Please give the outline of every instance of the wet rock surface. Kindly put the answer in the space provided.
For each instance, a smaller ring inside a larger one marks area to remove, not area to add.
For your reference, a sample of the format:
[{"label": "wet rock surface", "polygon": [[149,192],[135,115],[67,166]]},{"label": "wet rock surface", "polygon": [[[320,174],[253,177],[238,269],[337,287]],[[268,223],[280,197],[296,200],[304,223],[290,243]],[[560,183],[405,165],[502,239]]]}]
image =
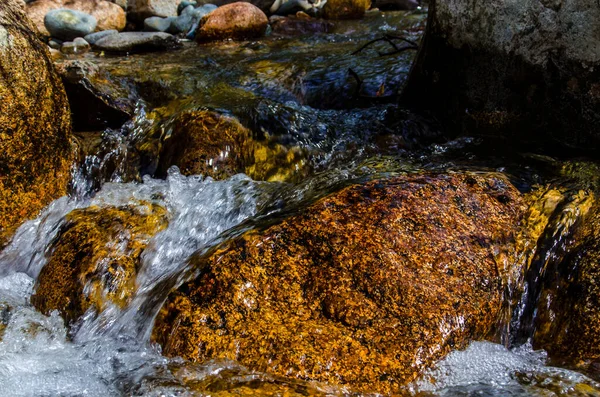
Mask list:
[{"label": "wet rock surface", "polygon": [[66,223],[60,231],[52,247],[48,262],[42,270],[36,284],[36,293],[32,297],[32,302],[38,310],[47,314],[57,309],[67,322],[75,321],[92,306],[97,312],[111,304],[123,308],[136,290],[136,277],[140,262],[140,256],[153,235],[166,228],[168,221],[166,210],[159,206],[147,203],[139,203],[139,205],[111,208],[92,207],[82,210],[76,210],[67,215]]},{"label": "wet rock surface", "polygon": [[4,246],[15,229],[25,220],[36,216],[41,209],[53,200],[66,194],[67,185],[70,179],[71,147],[71,131],[69,107],[62,83],[53,68],[46,47],[34,34],[34,28],[26,18],[21,8],[16,1],[11,0],[0,3],[0,67],[3,71],[0,77],[0,169],[0,247]]},{"label": "wet rock surface", "polygon": [[99,40],[94,44],[97,49],[113,53],[123,54],[145,52],[163,51],[180,47],[178,40],[173,36],[167,33],[161,32],[124,32],[114,35],[110,35]]},{"label": "wet rock surface", "polygon": [[192,260],[196,278],[170,295],[155,324],[154,337],[163,347],[165,354],[201,362],[213,358],[233,359],[250,368],[281,376],[345,385],[353,390],[387,393],[394,392],[452,349],[464,347],[470,340],[484,338],[490,330],[500,309],[502,282],[496,255],[509,253],[517,224],[525,209],[520,194],[501,175],[458,174],[408,175],[351,186],[320,200],[304,211],[264,230],[251,232],[226,243],[210,254]]}]

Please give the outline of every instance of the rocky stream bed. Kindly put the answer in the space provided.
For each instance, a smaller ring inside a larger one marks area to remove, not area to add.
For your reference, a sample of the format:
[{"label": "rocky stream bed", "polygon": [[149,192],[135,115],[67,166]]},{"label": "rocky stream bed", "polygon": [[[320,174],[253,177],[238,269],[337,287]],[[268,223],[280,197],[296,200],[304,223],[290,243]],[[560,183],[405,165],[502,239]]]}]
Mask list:
[{"label": "rocky stream bed", "polygon": [[369,10],[356,20],[319,19],[303,16],[269,19],[271,34],[250,40],[198,42],[172,36],[172,46],[126,54],[96,47],[88,52],[51,54],[16,0],[0,6],[0,321],[0,394],[10,396],[381,396],[600,396],[600,294],[599,290],[600,166],[588,151],[516,140],[510,135],[480,133],[449,134],[444,119],[410,106],[402,92],[416,90],[410,72],[418,74],[428,9],[404,11]]}]

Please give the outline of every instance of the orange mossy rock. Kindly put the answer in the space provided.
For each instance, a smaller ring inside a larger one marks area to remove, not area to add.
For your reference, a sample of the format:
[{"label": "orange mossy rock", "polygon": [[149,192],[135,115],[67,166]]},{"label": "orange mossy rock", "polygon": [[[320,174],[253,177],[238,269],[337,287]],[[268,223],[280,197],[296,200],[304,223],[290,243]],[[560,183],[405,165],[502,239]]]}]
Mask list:
[{"label": "orange mossy rock", "polygon": [[201,22],[201,27],[198,31],[196,38],[199,42],[230,39],[238,40],[251,39],[261,37],[265,34],[268,23],[268,19],[264,12],[257,7],[250,3],[242,2],[238,2],[221,6],[203,18]]},{"label": "orange mossy rock", "polygon": [[0,88],[0,172],[0,249],[4,246],[19,225],[24,221],[35,217],[41,209],[55,199],[65,195],[70,178],[70,169],[72,157],[70,111],[63,85],[53,68],[46,45],[37,39],[35,28],[26,16],[19,2],[15,0],[5,0],[0,3]]},{"label": "orange mossy rock", "polygon": [[43,313],[49,313],[57,309],[67,322],[72,322],[81,316],[90,306],[100,312],[108,303],[123,308],[129,302],[136,289],[136,277],[140,262],[140,256],[153,236],[168,226],[168,219],[166,209],[148,202],[137,205],[104,208],[94,207],[73,211],[67,215],[66,223],[61,229],[52,246],[48,262],[43,268],[36,283],[36,292],[31,299],[35,307]]},{"label": "orange mossy rock", "polygon": [[304,211],[264,230],[250,232],[224,244],[213,252],[190,260],[197,277],[170,295],[157,318],[153,334],[167,356],[179,356],[197,362],[218,358],[235,360],[251,369],[279,376],[324,382],[362,392],[394,393],[451,350],[465,347],[472,339],[482,339],[491,331],[502,305],[504,258],[514,255],[514,239],[526,206],[519,192],[502,175],[458,173],[401,176],[351,186],[318,201]]}]

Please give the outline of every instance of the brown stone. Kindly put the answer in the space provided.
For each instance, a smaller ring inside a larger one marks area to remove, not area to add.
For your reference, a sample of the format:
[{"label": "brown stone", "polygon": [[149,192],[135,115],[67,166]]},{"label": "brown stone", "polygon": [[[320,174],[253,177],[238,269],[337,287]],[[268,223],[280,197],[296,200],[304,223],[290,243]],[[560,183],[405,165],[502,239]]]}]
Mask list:
[{"label": "brown stone", "polygon": [[[146,157],[155,159],[157,152],[159,158],[156,175],[160,177],[165,177],[170,166],[177,165],[183,175],[200,175],[209,176],[215,179],[225,179],[238,173],[244,173],[256,180],[287,181],[303,177],[309,169],[305,162],[307,154],[299,148],[287,148],[279,144],[271,144],[253,139],[251,131],[242,125],[236,118],[210,110],[184,111],[176,115],[170,127],[173,132],[159,145],[151,140],[143,142],[137,149]],[[158,153],[158,146],[162,147]]]},{"label": "brown stone", "polygon": [[[545,349],[554,359],[571,364],[588,364],[592,362],[600,362],[600,293],[600,207],[597,203],[589,209],[593,199],[590,197],[574,208],[584,215],[588,212],[567,244],[568,253],[560,263],[547,266],[541,294],[537,308],[537,314],[533,339],[534,347]],[[579,193],[584,198],[583,193]]]},{"label": "brown stone", "polygon": [[323,7],[322,11],[325,18],[330,19],[359,19],[363,17],[366,11],[371,7],[371,0],[328,0],[326,4]]},{"label": "brown stone", "polygon": [[26,5],[26,12],[28,16],[34,23],[42,35],[46,36],[50,35],[44,24],[44,18],[47,13],[54,9],[64,8],[76,10],[87,13],[95,17],[98,23],[95,31],[101,31],[114,29],[120,31],[124,29],[126,25],[126,12],[119,6],[111,2],[104,0],[36,0]]},{"label": "brown stone", "polygon": [[202,25],[197,34],[197,40],[201,42],[216,40],[232,39],[239,40],[257,38],[264,35],[268,24],[268,20],[265,14],[257,7],[244,1],[225,5],[218,8],[203,18]]},{"label": "brown stone", "polygon": [[55,199],[66,194],[67,185],[70,179],[71,151],[71,132],[69,107],[62,83],[53,68],[47,48],[35,35],[35,27],[29,22],[17,1],[8,0],[0,2],[0,89],[0,173],[0,248],[4,246],[16,228],[25,220],[35,217],[41,209]]},{"label": "brown stone", "polygon": [[227,243],[205,256],[191,259],[198,277],[170,295],[158,316],[153,334],[167,356],[178,356],[199,362],[214,358],[232,359],[252,369],[290,378],[297,378],[347,386],[350,390],[386,393],[395,392],[452,349],[463,348],[470,340],[485,338],[494,323],[502,303],[502,273],[498,259],[511,254],[514,233],[525,210],[521,196],[504,176],[457,173],[400,176],[351,186],[320,200],[297,215],[261,231],[252,231]]},{"label": "brown stone", "polygon": [[75,321],[91,306],[100,311],[109,303],[122,307],[128,303],[136,289],[135,282],[141,254],[146,247],[151,237],[166,227],[168,223],[166,209],[152,204],[144,204],[139,206],[129,206],[113,208],[103,208],[93,207],[73,211],[67,215],[67,223],[62,227],[54,244],[47,264],[43,268],[36,283],[36,293],[32,297],[32,302],[36,308],[45,314],[57,309],[67,322]]}]

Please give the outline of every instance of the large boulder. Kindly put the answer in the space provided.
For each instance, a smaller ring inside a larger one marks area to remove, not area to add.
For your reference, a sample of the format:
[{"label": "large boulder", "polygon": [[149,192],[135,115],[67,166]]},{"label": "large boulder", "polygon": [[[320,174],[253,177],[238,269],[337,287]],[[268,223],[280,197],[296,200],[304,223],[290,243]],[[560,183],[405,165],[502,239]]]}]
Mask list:
[{"label": "large boulder", "polygon": [[198,31],[196,39],[201,42],[216,40],[233,39],[240,40],[256,38],[264,35],[268,24],[268,20],[265,14],[257,7],[250,3],[242,2],[238,2],[221,6],[203,18],[201,22],[201,27]]},{"label": "large boulder", "polygon": [[0,89],[0,173],[0,248],[4,246],[13,232],[24,220],[35,217],[42,208],[58,197],[65,195],[70,177],[70,170],[72,154],[70,114],[69,107],[62,83],[54,70],[45,45],[34,35],[35,29],[16,0],[8,0],[0,3]]},{"label": "large boulder", "polygon": [[44,24],[44,19],[49,11],[62,8],[74,10],[92,15],[97,20],[96,31],[101,31],[114,29],[120,31],[124,29],[127,23],[125,11],[121,7],[114,3],[104,0],[36,0],[27,4],[25,9],[28,17],[31,19],[42,35],[46,36],[50,35]]},{"label": "large boulder", "polygon": [[594,150],[600,147],[600,135],[597,127],[600,121],[600,9],[596,1],[582,0],[548,1],[532,0],[515,1],[508,0],[440,0],[430,2],[430,12],[426,35],[409,83],[404,93],[404,103],[434,113],[452,134],[465,134],[498,135],[516,141],[534,142],[539,145],[571,147]]},{"label": "large boulder", "polygon": [[355,391],[391,393],[412,380],[424,369],[453,349],[462,348],[471,340],[484,338],[494,324],[501,307],[506,255],[513,255],[511,246],[515,230],[525,210],[521,196],[505,177],[495,174],[454,173],[400,176],[351,186],[325,197],[296,215],[264,230],[249,232],[218,247],[213,253],[191,259],[195,279],[171,293],[157,318],[153,334],[166,354],[200,362],[214,358],[233,359],[250,368],[282,376],[343,385]]},{"label": "large boulder", "polygon": [[48,262],[42,269],[35,286],[36,292],[31,299],[36,308],[47,315],[57,309],[68,323],[75,320],[91,307],[98,311],[110,304],[123,308],[129,302],[136,289],[136,277],[140,262],[140,257],[151,237],[168,226],[167,212],[163,207],[148,203],[140,203],[140,205],[108,208],[93,207],[73,211],[67,215],[65,224],[59,232],[51,248]]}]

